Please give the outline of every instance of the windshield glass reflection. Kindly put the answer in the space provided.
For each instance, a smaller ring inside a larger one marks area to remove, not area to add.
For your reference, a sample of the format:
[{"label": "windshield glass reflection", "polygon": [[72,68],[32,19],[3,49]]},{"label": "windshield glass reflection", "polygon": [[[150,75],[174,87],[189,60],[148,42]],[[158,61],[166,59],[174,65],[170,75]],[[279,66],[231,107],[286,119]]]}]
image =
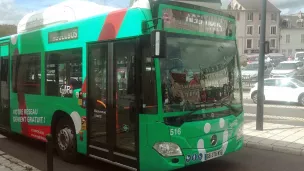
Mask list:
[{"label": "windshield glass reflection", "polygon": [[162,80],[163,100],[165,107],[165,112],[194,110],[198,108],[203,104],[214,103],[225,100],[236,105],[241,103],[241,96],[239,91],[240,85],[240,74],[237,65],[237,55],[235,41],[217,40],[208,40],[201,38],[169,37],[167,41],[168,47],[168,58],[164,59],[160,59]]}]

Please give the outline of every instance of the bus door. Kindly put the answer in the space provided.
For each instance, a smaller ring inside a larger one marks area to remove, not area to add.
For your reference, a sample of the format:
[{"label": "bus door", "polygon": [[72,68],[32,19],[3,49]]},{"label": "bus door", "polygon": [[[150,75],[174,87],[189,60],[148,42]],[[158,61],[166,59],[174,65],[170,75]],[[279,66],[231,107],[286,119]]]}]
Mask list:
[{"label": "bus door", "polygon": [[10,102],[9,95],[10,90],[9,89],[9,44],[7,43],[0,43],[0,82],[1,80],[0,89],[0,127],[2,127],[8,129],[9,129],[10,125],[10,113],[9,109],[10,105],[9,102]]},{"label": "bus door", "polygon": [[131,40],[117,41],[113,42],[93,44],[88,44],[88,96],[87,94],[88,103],[87,114],[88,112],[89,145],[88,152],[91,157],[97,158],[132,170],[137,168],[138,164],[138,115],[135,114],[138,112],[136,93],[135,78],[135,64],[136,40]]}]

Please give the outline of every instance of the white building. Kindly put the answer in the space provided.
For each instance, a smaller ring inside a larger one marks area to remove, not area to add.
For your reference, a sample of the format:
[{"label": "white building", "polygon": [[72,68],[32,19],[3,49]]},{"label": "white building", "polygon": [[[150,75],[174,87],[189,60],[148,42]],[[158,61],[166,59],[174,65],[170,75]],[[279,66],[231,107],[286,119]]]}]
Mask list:
[{"label": "white building", "polygon": [[[261,16],[262,0],[232,0],[228,6],[227,12],[232,15],[236,17],[236,21],[237,31],[236,30],[237,42],[240,56],[246,56],[250,54],[259,53],[259,47]],[[273,5],[273,4],[268,1],[267,3],[266,26],[266,41],[268,40],[270,43],[270,49],[273,54],[279,52],[280,46],[279,48],[280,30],[279,24],[280,22],[280,10]]]},{"label": "white building", "polygon": [[209,7],[207,8],[219,9],[217,10],[221,9],[222,4],[221,1],[222,0],[202,0],[198,1],[196,0],[190,1],[192,0],[183,1],[181,0],[181,2],[183,2],[196,5],[200,6]]},{"label": "white building", "polygon": [[[170,1],[175,1],[182,2],[195,5],[202,6],[215,9],[216,9],[220,10],[222,5],[221,0],[172,0]],[[130,5],[131,7],[133,3],[139,1],[149,1],[147,0],[130,0]]]},{"label": "white building", "polygon": [[299,13],[292,15],[285,15],[281,16],[281,31],[280,48],[280,52],[286,56],[294,56],[295,52],[300,51],[304,51],[304,13],[300,12]]}]

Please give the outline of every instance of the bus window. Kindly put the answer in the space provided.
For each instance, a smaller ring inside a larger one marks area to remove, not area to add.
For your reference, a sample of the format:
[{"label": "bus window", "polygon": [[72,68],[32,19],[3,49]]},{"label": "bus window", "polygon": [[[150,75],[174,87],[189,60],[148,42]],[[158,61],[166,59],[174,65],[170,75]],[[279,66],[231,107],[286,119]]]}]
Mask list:
[{"label": "bus window", "polygon": [[73,93],[73,90],[81,88],[82,84],[82,49],[78,48],[79,49],[72,49],[59,51],[49,52],[46,55],[46,96],[50,96],[72,97]]},{"label": "bus window", "polygon": [[13,72],[13,80],[14,92],[23,92],[27,94],[39,94],[41,93],[40,84],[41,78],[40,80],[39,76],[41,73],[41,68],[40,55],[36,54],[28,54],[24,55],[19,55],[14,57],[13,62],[14,67]]},{"label": "bus window", "polygon": [[135,95],[135,61],[134,57],[135,53],[135,40],[130,40],[126,41],[119,42],[114,44],[114,58],[116,61],[116,73],[117,77],[116,84],[116,91],[117,97],[116,101],[117,107],[117,122],[120,129],[119,133],[116,136],[117,140],[116,145],[120,148],[126,149],[131,151],[135,151],[135,140],[136,126],[134,113],[131,114],[129,110],[131,110],[134,103]]}]

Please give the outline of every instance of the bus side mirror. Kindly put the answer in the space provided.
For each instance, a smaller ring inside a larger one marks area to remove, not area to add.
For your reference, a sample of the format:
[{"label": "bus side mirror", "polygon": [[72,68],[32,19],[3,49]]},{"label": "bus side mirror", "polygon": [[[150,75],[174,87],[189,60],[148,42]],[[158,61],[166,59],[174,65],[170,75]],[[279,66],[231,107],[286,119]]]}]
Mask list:
[{"label": "bus side mirror", "polygon": [[167,56],[167,41],[166,32],[162,30],[153,30],[151,33],[151,37],[150,41],[151,45],[151,57],[154,58],[166,58]]}]

